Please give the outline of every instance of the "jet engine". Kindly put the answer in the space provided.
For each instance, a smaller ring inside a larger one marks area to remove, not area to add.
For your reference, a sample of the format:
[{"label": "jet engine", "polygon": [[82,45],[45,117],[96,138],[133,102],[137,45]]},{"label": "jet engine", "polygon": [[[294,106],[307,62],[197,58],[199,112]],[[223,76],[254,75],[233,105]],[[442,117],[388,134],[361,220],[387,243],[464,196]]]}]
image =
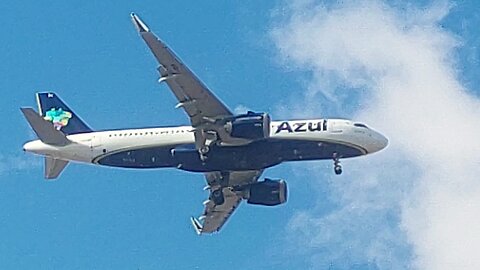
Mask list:
[{"label": "jet engine", "polygon": [[287,200],[287,186],[285,180],[279,180],[279,181],[268,179],[263,180],[265,181],[254,183],[250,185],[249,184],[247,192],[248,196],[247,202],[250,204],[253,204],[269,206],[273,206],[285,203]]},{"label": "jet engine", "polygon": [[225,129],[232,137],[250,140],[259,140],[267,138],[270,136],[270,116],[266,113],[260,113],[248,112],[247,114],[239,115],[232,118],[227,121],[225,125]]}]

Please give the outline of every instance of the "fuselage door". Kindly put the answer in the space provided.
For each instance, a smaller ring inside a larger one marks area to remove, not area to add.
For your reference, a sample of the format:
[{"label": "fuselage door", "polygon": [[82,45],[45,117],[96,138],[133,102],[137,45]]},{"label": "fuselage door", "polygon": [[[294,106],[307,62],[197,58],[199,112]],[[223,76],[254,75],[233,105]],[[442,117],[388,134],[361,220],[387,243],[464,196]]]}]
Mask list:
[{"label": "fuselage door", "polygon": [[326,123],[325,122],[326,129],[333,133],[342,133],[345,127],[345,121],[339,120],[331,120]]},{"label": "fuselage door", "polygon": [[91,142],[91,145],[90,146],[92,150],[97,149],[95,148],[100,148],[102,145],[102,140],[100,135],[96,134],[94,134],[90,142]]}]

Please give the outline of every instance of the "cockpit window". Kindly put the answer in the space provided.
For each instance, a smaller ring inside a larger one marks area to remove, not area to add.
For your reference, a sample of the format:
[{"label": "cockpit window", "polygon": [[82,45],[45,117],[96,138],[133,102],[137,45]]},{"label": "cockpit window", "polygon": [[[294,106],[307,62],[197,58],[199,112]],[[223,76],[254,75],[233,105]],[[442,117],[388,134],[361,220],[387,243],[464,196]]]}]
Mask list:
[{"label": "cockpit window", "polygon": [[368,128],[365,124],[359,123],[354,123],[354,126],[359,127],[365,128],[368,129]]}]

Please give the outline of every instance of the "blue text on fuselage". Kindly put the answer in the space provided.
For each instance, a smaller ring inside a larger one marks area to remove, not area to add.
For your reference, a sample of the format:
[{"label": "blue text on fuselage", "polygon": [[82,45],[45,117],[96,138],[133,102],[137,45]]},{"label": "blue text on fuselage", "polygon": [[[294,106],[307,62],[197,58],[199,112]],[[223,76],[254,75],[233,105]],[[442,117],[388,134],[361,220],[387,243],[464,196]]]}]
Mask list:
[{"label": "blue text on fuselage", "polygon": [[327,131],[327,120],[322,120],[320,121],[289,121],[285,121],[279,124],[276,129],[275,134],[282,132],[295,133],[308,132]]}]

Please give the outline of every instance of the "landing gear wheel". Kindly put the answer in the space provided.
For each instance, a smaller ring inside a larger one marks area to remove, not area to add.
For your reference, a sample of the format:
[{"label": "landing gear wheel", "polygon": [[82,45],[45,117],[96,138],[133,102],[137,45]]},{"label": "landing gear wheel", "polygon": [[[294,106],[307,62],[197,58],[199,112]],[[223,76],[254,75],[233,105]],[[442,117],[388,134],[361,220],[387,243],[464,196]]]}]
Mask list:
[{"label": "landing gear wheel", "polygon": [[202,146],[198,151],[199,151],[200,158],[202,162],[205,162],[206,161],[208,157],[207,158],[207,153],[208,153],[210,149],[209,146],[205,145],[206,146]]},{"label": "landing gear wheel", "polygon": [[211,199],[215,204],[216,205],[222,205],[225,201],[225,200],[222,188],[220,188],[213,191],[212,191],[211,195]]},{"label": "landing gear wheel", "polygon": [[333,152],[334,167],[334,171],[336,175],[338,175],[342,174],[342,166],[341,166],[338,154],[335,152],[334,154]]},{"label": "landing gear wheel", "polygon": [[342,174],[342,168],[339,164],[338,166],[335,166],[334,169],[335,174],[338,175]]},{"label": "landing gear wheel", "polygon": [[203,146],[199,149],[200,154],[205,155],[209,152],[210,149],[209,146],[205,146],[207,145]]}]

